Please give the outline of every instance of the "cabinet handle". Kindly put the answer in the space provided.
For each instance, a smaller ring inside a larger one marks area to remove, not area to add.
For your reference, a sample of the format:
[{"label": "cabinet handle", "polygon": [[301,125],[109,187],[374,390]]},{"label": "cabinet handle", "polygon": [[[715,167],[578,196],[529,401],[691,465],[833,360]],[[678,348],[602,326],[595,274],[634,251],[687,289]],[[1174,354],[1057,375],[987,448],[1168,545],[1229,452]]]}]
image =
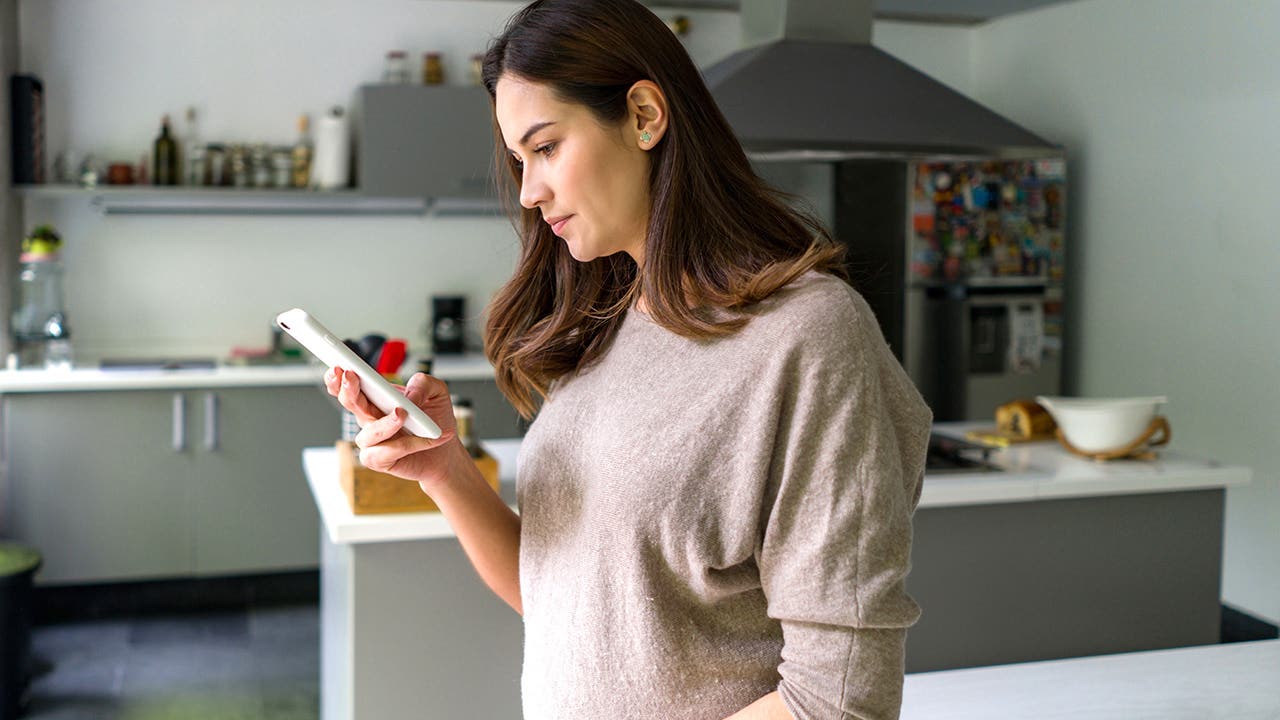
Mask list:
[{"label": "cabinet handle", "polygon": [[172,400],[172,447],[175,452],[183,452],[186,448],[186,426],[185,422],[186,406],[186,399],[184,393],[174,393]]},{"label": "cabinet handle", "polygon": [[204,399],[204,450],[211,452],[217,451],[219,444],[219,427],[218,397],[216,393],[207,392]]}]

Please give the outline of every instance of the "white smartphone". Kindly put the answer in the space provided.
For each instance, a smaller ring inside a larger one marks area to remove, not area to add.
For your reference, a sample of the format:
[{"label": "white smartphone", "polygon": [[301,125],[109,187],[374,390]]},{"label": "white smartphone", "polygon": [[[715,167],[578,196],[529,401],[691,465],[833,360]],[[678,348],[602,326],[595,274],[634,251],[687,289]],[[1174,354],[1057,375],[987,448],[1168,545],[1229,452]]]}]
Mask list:
[{"label": "white smartphone", "polygon": [[296,308],[279,314],[276,318],[276,324],[329,367],[338,367],[355,372],[360,379],[360,389],[376,407],[388,414],[396,407],[404,408],[407,413],[404,428],[416,436],[432,439],[440,437],[442,431],[430,417],[353,352],[346,345],[306,311]]}]

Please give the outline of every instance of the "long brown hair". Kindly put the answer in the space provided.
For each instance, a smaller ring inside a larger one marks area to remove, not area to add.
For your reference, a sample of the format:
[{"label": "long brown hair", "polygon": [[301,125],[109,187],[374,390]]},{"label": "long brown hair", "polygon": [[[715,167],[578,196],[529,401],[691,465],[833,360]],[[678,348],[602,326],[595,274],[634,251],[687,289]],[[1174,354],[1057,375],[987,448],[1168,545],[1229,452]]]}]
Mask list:
[{"label": "long brown hair", "polygon": [[[490,304],[484,343],[500,389],[526,420],[536,411],[535,392],[545,398],[555,380],[594,361],[607,349],[632,301],[641,293],[655,322],[684,337],[707,338],[733,333],[750,319],[742,311],[812,268],[845,278],[842,249],[816,219],[787,205],[790,196],[768,186],[754,173],[742,148],[684,48],[664,23],[645,7],[632,0],[537,0],[518,12],[489,47],[483,63],[483,80],[492,99],[503,74],[547,85],[561,101],[586,105],[603,125],[617,126],[627,114],[627,92],[636,81],[652,80],[666,96],[669,120],[665,134],[650,152],[650,216],[641,268],[624,252],[582,263],[576,260],[535,210],[514,203],[522,175],[507,150],[495,117],[495,176],[523,245],[516,271]],[[730,310],[718,315],[701,311],[707,307]]]}]

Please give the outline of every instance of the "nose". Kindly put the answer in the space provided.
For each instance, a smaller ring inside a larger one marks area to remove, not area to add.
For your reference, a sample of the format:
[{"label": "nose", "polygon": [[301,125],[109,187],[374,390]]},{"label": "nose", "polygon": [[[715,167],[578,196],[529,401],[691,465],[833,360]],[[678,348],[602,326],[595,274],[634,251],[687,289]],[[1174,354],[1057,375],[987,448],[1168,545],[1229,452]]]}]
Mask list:
[{"label": "nose", "polygon": [[550,199],[550,191],[547,185],[538,175],[529,164],[526,164],[523,171],[520,193],[520,204],[527,209],[533,209]]}]

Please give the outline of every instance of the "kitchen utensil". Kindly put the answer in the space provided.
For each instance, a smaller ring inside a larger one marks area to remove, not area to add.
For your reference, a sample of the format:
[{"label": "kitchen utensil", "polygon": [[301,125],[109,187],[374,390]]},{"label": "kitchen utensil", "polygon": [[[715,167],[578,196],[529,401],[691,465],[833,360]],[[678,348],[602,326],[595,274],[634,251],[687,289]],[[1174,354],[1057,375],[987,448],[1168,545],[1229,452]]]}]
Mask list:
[{"label": "kitchen utensil", "polygon": [[392,339],[385,342],[382,346],[376,367],[378,373],[384,375],[397,376],[407,354],[407,346],[405,341],[401,339]]},{"label": "kitchen utensil", "polygon": [[379,354],[386,340],[385,336],[375,333],[371,333],[362,337],[357,343],[358,346],[357,355],[367,363],[372,366],[376,367]]},{"label": "kitchen utensil", "polygon": [[1127,449],[1131,452],[1144,442],[1150,445],[1163,444],[1169,440],[1166,420],[1164,438],[1152,438],[1159,427],[1153,424],[1157,417],[1156,412],[1160,404],[1168,402],[1165,396],[1117,398],[1074,398],[1037,396],[1036,401],[1050,412],[1058,425],[1058,437],[1068,449],[1092,456],[1097,455],[1115,456],[1116,452]]}]

